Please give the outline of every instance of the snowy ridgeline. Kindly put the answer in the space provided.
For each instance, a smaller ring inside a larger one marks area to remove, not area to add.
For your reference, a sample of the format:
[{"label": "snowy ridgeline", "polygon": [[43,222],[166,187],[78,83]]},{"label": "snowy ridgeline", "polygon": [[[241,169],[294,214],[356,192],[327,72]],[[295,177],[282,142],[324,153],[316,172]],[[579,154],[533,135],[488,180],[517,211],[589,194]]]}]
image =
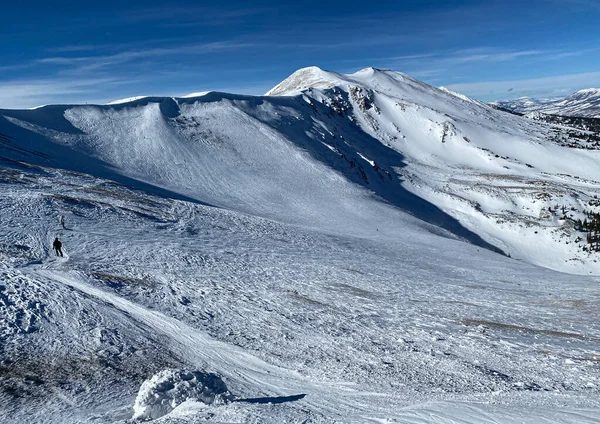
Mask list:
[{"label": "snowy ridgeline", "polygon": [[[264,98],[212,93],[184,99],[143,98],[121,104],[101,106],[50,106],[31,111],[0,111],[0,413],[3,422],[121,422],[148,420],[165,423],[220,422],[404,422],[595,423],[600,418],[599,327],[600,294],[598,277],[562,274],[549,268],[583,274],[597,273],[596,253],[586,250],[585,230],[574,221],[598,209],[596,151],[565,147],[550,137],[563,130],[501,112],[448,91],[435,89],[401,74],[368,69],[350,76],[309,68],[296,73]],[[54,237],[62,239],[65,257],[56,257],[52,251]],[[512,258],[494,252],[499,248],[511,254]]]}]

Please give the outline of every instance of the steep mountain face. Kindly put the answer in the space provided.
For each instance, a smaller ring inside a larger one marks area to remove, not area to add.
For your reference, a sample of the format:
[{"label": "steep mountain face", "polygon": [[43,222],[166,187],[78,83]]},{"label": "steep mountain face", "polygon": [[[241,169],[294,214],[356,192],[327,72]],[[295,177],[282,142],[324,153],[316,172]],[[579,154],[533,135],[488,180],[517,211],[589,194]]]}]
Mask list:
[{"label": "steep mountain face", "polygon": [[594,262],[596,255],[588,253],[584,234],[575,230],[574,221],[596,211],[594,196],[599,195],[597,184],[600,176],[594,164],[598,157],[595,140],[584,130],[539,124],[492,109],[485,105],[443,89],[435,89],[400,73],[367,69],[352,75],[342,75],[309,68],[298,72],[268,93],[294,95],[301,91],[306,98],[325,104],[355,120],[361,128],[392,150],[402,155],[404,166],[393,168],[402,181],[403,187],[438,206],[461,222],[466,227],[513,256],[524,258],[538,264],[572,272],[598,272]]},{"label": "steep mountain face", "polygon": [[[587,131],[537,122],[496,110],[448,90],[434,88],[403,74],[369,68],[349,76],[307,67],[261,97],[206,92],[187,98],[141,98],[107,106],[48,106],[28,111],[0,110],[0,414],[3,423],[130,423],[148,419],[163,423],[400,422],[597,423],[600,412],[598,276],[571,275],[548,268],[583,274],[598,273],[597,262],[574,218],[598,209],[598,152],[579,136]],[[64,257],[52,251],[54,237],[62,239]],[[498,247],[513,257],[495,253]]]},{"label": "steep mountain face", "polygon": [[526,114],[536,112],[547,114],[578,117],[585,117],[600,118],[600,89],[592,88],[577,91],[565,98],[555,99],[540,99],[522,98],[514,100],[494,102],[495,105],[520,113]]},{"label": "steep mountain face", "polygon": [[348,76],[315,68],[301,69],[262,97],[210,93],[194,98],[144,98],[123,104],[103,106],[50,106],[31,111],[2,111],[3,156],[18,160],[25,155],[34,162],[61,167],[165,191],[208,204],[309,227],[345,231],[361,236],[402,237],[395,222],[407,219],[400,210],[464,239],[551,268],[578,273],[600,273],[594,254],[587,251],[585,233],[575,229],[574,221],[596,211],[594,198],[599,194],[598,150],[579,148],[583,131],[544,125],[498,111],[448,90],[434,88],[403,74],[369,68]]}]

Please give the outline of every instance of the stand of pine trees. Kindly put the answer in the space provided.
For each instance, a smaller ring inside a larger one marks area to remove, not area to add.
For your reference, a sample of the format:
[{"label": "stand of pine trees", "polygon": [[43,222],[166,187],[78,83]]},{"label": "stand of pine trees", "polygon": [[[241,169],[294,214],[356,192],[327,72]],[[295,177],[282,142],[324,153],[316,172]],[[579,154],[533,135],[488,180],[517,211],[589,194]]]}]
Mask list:
[{"label": "stand of pine trees", "polygon": [[575,229],[579,231],[587,233],[586,238],[588,245],[583,249],[586,250],[600,252],[600,213],[586,212],[587,218],[583,220],[579,219],[575,222]]}]

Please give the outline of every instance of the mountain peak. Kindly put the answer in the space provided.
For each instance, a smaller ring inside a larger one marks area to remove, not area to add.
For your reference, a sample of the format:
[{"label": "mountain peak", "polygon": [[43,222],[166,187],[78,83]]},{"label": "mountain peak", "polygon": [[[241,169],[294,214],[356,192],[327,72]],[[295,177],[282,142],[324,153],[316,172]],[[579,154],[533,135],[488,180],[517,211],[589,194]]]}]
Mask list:
[{"label": "mountain peak", "polygon": [[580,94],[589,93],[600,93],[600,88],[587,88],[578,91],[575,93],[582,93]]},{"label": "mountain peak", "polygon": [[282,82],[266,93],[267,96],[288,95],[295,95],[309,88],[328,88],[334,86],[342,80],[341,75],[334,72],[324,70],[316,66],[311,66],[297,70]]},{"label": "mountain peak", "polygon": [[372,67],[366,67],[356,72],[354,75],[373,75],[377,73],[384,72],[394,72],[388,69],[384,70]]},{"label": "mountain peak", "polygon": [[600,96],[600,89],[596,88],[586,88],[588,89],[583,89],[576,92],[567,97],[567,99],[570,98],[583,98],[596,97]]},{"label": "mountain peak", "polygon": [[366,67],[352,74],[343,74],[326,70],[313,66],[299,69],[275,87],[265,94],[269,96],[291,96],[299,94],[304,91],[311,88],[321,89],[331,88],[335,86],[355,85],[368,86],[385,85],[383,86],[395,85],[399,83],[420,83],[406,74],[390,70],[384,70],[372,67]]}]

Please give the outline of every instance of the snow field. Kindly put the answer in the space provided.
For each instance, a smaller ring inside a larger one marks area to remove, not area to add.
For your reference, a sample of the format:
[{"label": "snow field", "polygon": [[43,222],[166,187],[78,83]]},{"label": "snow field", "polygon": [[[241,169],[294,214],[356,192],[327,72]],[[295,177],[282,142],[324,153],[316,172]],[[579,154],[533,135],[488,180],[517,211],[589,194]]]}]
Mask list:
[{"label": "snow field", "polygon": [[[30,299],[44,299],[44,311],[34,332],[10,339],[14,349],[3,351],[3,358],[18,364],[32,346],[43,346],[44,357],[61,358],[71,365],[48,366],[36,374],[23,370],[28,379],[36,376],[39,385],[29,386],[18,402],[3,392],[15,423],[23,417],[26,405],[37,405],[33,421],[75,422],[92,417],[98,422],[118,422],[143,409],[132,409],[140,384],[166,368],[183,368],[217,373],[237,398],[282,397],[305,394],[305,399],[273,405],[235,403],[202,407],[190,401],[181,403],[157,422],[199,422],[210,415],[226,422],[266,421],[379,422],[391,419],[408,422],[432,415],[437,422],[468,418],[472,423],[491,413],[497,422],[510,422],[515,416],[576,422],[583,416],[593,423],[600,380],[593,360],[600,332],[597,326],[597,280],[577,278],[516,262],[456,240],[435,236],[425,228],[405,225],[410,238],[362,238],[322,233],[220,209],[154,197],[93,178],[54,171],[42,178],[23,170],[28,185],[2,185],[4,198],[15,199],[15,208],[2,208],[17,230],[10,238],[29,247],[33,261],[13,253],[14,270],[46,291],[43,295],[27,289]],[[61,235],[70,259],[56,261],[45,248],[56,232],[58,212],[66,214],[67,229]],[[20,281],[8,276],[2,285],[21,287]],[[441,406],[447,402],[462,406],[454,409]],[[15,375],[3,387],[14,387]],[[38,354],[27,360],[33,368]],[[62,195],[47,195],[50,187]],[[31,206],[22,210],[23,198]]]}]

